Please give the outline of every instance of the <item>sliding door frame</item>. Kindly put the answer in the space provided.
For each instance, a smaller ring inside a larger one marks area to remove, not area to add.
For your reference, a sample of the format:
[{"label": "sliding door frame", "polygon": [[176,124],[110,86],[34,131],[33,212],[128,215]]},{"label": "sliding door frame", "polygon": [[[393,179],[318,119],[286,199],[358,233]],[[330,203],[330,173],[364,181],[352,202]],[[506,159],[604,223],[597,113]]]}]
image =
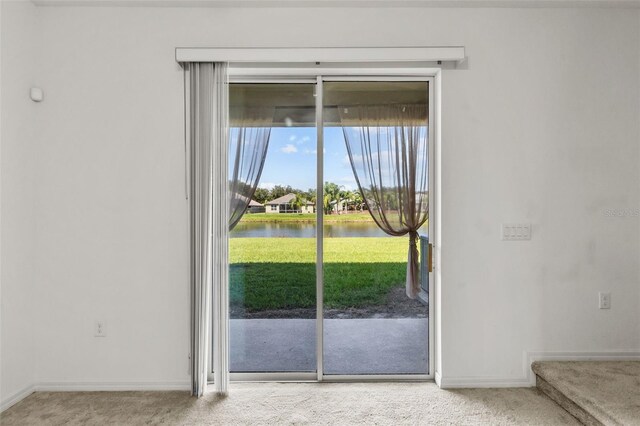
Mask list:
[{"label": "sliding door frame", "polygon": [[324,377],[324,322],[323,318],[324,308],[324,263],[323,259],[324,251],[324,205],[320,208],[320,200],[324,200],[324,106],[323,97],[324,93],[323,84],[323,77],[317,74],[316,93],[316,128],[317,138],[316,147],[317,153],[316,174],[317,178],[316,189],[316,291],[316,366],[317,380],[322,381]]},{"label": "sliding door frame", "polygon": [[[242,372],[230,373],[230,381],[325,382],[402,381],[431,381],[438,375],[435,369],[438,365],[439,347],[437,316],[439,298],[436,292],[440,287],[439,260],[439,247],[440,237],[438,233],[440,228],[439,205],[440,195],[438,191],[440,187],[440,133],[439,129],[440,111],[440,90],[441,68],[408,68],[338,67],[273,68],[266,65],[255,67],[229,65],[229,83],[288,83],[315,84],[316,102],[316,113],[317,153],[323,153],[324,142],[323,135],[323,82],[328,81],[428,81],[429,123],[429,238],[433,245],[433,271],[429,273],[428,322],[428,374],[325,375],[323,369],[324,332],[323,286],[323,209],[317,209],[316,224],[316,372]],[[316,186],[316,199],[323,199],[324,164],[324,154],[317,155]],[[212,367],[210,368],[209,381],[213,379]]]}]

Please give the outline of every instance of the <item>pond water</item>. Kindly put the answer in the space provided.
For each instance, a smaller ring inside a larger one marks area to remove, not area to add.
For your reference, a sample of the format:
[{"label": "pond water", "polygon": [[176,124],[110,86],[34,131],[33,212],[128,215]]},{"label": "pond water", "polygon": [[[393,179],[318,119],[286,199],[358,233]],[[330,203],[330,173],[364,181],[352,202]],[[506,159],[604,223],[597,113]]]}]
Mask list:
[{"label": "pond water", "polygon": [[[312,238],[316,236],[316,226],[314,222],[252,222],[244,223],[240,222],[233,230],[230,235],[231,238],[269,238],[273,237],[288,238]],[[373,222],[340,222],[336,223],[324,223],[324,236],[336,238],[353,237],[390,237],[384,232]],[[419,234],[426,234],[426,229],[421,229]]]},{"label": "pond water", "polygon": [[[248,223],[239,223],[233,230],[230,235],[231,238],[269,238],[274,237],[297,238],[312,238],[316,236],[316,226],[314,222],[297,222],[293,223],[285,222],[250,222]],[[337,223],[324,223],[324,237],[384,237],[389,235],[385,233],[373,222],[341,222]]]}]

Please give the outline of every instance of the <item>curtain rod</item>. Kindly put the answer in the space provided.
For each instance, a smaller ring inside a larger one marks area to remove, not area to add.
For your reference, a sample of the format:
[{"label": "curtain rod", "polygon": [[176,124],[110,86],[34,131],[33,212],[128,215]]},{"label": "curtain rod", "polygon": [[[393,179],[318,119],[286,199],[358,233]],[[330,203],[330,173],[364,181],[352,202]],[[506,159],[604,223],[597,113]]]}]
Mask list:
[{"label": "curtain rod", "polygon": [[369,62],[462,62],[465,58],[465,48],[461,46],[439,46],[435,47],[336,47],[322,48],[318,47],[306,48],[242,48],[220,47],[178,47],[175,51],[175,58],[178,63],[191,62],[219,62],[242,63],[247,62],[254,63],[258,62],[279,63],[346,63]]}]

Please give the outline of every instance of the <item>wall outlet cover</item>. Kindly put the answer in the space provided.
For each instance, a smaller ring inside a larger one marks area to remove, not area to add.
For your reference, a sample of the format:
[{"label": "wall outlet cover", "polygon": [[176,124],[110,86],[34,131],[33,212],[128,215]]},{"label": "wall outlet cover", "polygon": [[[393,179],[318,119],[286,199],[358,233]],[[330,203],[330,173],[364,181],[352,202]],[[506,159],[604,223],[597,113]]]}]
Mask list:
[{"label": "wall outlet cover", "polygon": [[598,293],[599,297],[599,309],[610,309],[611,307],[611,294],[608,292],[600,292]]},{"label": "wall outlet cover", "polygon": [[94,336],[97,337],[106,337],[106,321],[102,320],[97,320],[95,321],[94,330]]}]

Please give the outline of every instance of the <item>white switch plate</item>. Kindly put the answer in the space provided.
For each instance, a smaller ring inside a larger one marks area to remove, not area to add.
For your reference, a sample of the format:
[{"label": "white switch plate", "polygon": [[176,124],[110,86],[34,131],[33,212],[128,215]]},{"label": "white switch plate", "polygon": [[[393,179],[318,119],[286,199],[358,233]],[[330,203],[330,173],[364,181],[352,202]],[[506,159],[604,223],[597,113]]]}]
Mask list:
[{"label": "white switch plate", "polygon": [[531,224],[527,223],[521,223],[517,224],[501,224],[501,239],[507,241],[514,241],[531,240]]},{"label": "white switch plate", "polygon": [[106,331],[106,322],[102,320],[96,320],[95,323],[94,336],[97,337],[105,337],[107,336]]},{"label": "white switch plate", "polygon": [[611,294],[608,292],[599,292],[599,309],[610,309],[611,307]]}]

